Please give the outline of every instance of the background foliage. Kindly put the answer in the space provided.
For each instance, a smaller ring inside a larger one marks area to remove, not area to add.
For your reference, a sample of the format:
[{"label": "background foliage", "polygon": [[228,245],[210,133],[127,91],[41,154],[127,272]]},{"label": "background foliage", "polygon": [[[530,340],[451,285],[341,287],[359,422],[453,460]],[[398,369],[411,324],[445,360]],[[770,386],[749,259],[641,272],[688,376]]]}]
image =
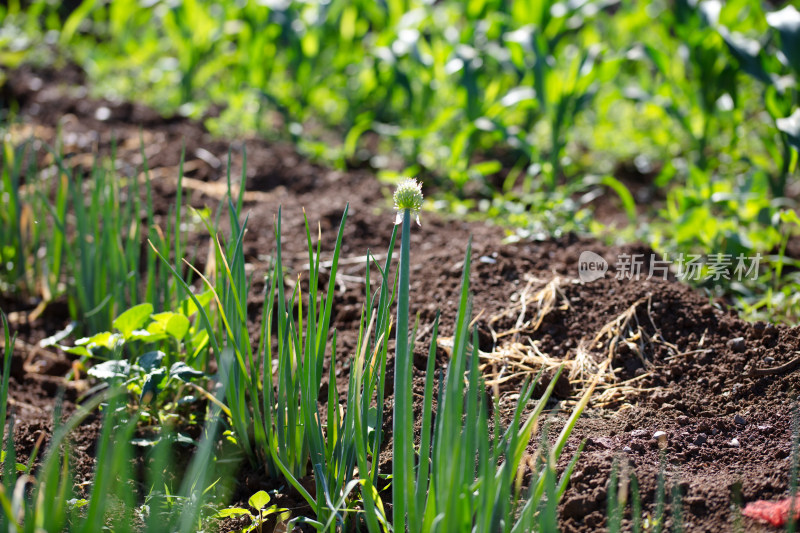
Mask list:
[{"label": "background foliage", "polygon": [[[756,286],[727,286],[751,313],[793,319],[799,304],[784,287],[797,281],[773,263],[794,265],[782,245],[797,231],[781,211],[795,208],[800,120],[798,97],[800,14],[791,4],[781,8],[754,0],[595,1],[483,0],[431,2],[416,0],[298,1],[118,0],[60,4],[44,0],[1,7],[0,63],[10,67],[26,62],[75,62],[88,72],[95,93],[110,97],[143,99],[161,111],[203,118],[214,133],[233,135],[251,133],[294,141],[303,153],[339,166],[373,167],[383,178],[414,174],[439,188],[438,198],[455,213],[482,213],[535,238],[575,230],[603,233],[603,226],[589,214],[602,190],[616,195],[631,224],[618,236],[644,239],[660,252],[765,253],[773,260]],[[755,295],[773,291],[764,301]]]}]

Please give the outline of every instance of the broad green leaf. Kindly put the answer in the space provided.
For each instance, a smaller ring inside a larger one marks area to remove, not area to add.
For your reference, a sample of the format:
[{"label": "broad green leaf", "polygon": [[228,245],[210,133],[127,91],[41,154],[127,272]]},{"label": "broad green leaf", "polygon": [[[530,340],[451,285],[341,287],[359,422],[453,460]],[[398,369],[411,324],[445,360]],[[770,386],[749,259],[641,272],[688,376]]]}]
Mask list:
[{"label": "broad green leaf", "polygon": [[107,332],[102,332],[92,336],[79,339],[75,341],[75,346],[85,346],[88,350],[97,347],[102,347],[111,350],[113,350],[122,339],[118,334]]},{"label": "broad green leaf", "polygon": [[141,403],[146,404],[151,403],[158,395],[161,391],[166,377],[166,369],[162,367],[159,367],[148,373],[141,393],[140,400]]},{"label": "broad green leaf", "polygon": [[87,373],[96,378],[106,380],[117,378],[126,378],[130,371],[130,366],[128,362],[123,360],[110,360],[96,365],[89,369]]},{"label": "broad green leaf", "polygon": [[183,381],[189,381],[195,378],[203,377],[205,374],[188,366],[185,362],[177,362],[172,365],[169,374],[170,378],[175,377]]},{"label": "broad green leaf", "polygon": [[180,314],[174,314],[168,321],[166,327],[166,332],[177,340],[183,339],[189,330],[190,324],[189,319]]},{"label": "broad green leaf", "polygon": [[124,312],[113,321],[113,327],[122,333],[123,337],[127,339],[134,331],[143,327],[145,323],[153,312],[153,306],[147,302],[133,307]]},{"label": "broad green leaf", "polygon": [[83,346],[78,346],[70,347],[60,346],[61,349],[70,354],[75,355],[88,357],[92,357],[94,355]]},{"label": "broad green leaf", "polygon": [[782,222],[789,223],[793,223],[800,227],[800,218],[795,210],[791,209],[780,212],[780,218]]},{"label": "broad green leaf", "polygon": [[138,341],[146,343],[152,343],[160,341],[168,337],[164,332],[157,332],[149,331],[149,327],[148,330],[136,330],[126,339],[129,341]]},{"label": "broad green leaf", "polygon": [[239,508],[227,508],[219,511],[213,516],[216,518],[221,518],[236,517],[246,515],[250,515],[250,513],[247,509]]},{"label": "broad green leaf", "polygon": [[155,368],[161,365],[161,360],[165,357],[165,353],[161,351],[151,351],[146,353],[139,357],[138,364],[143,369],[147,372],[151,372]]},{"label": "broad green leaf", "polygon": [[147,330],[152,333],[165,333],[166,331],[167,324],[170,318],[176,314],[172,312],[163,312],[161,313],[153,314],[151,317],[153,321],[147,326]]},{"label": "broad green leaf", "polygon": [[254,508],[259,510],[266,506],[270,501],[271,499],[267,492],[261,490],[252,495],[248,500],[248,504]]},{"label": "broad green leaf", "polygon": [[[179,306],[180,309],[186,309],[185,315],[189,317],[193,316],[198,310],[197,306],[191,297],[187,297]],[[209,290],[195,296],[197,300],[201,306],[207,306],[211,302],[213,295],[211,291]]]},{"label": "broad green leaf", "polygon": [[85,499],[80,499],[74,498],[66,501],[67,504],[70,510],[77,509],[88,505],[89,501]]},{"label": "broad green leaf", "polygon": [[279,522],[284,522],[290,518],[291,514],[288,508],[280,508],[276,505],[272,505],[266,510],[261,513],[265,517],[272,514],[280,513],[276,520]]}]

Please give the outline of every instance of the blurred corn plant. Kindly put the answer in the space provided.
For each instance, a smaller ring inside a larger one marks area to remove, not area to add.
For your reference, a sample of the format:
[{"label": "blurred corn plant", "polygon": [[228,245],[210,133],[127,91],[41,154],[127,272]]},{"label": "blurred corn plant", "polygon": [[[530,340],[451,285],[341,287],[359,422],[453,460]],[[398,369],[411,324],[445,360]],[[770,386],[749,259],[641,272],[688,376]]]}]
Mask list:
[{"label": "blurred corn plant", "polygon": [[719,154],[711,151],[722,149],[721,145],[712,143],[712,139],[723,135],[730,137],[734,132],[735,125],[742,117],[736,113],[739,97],[737,69],[726,57],[724,40],[716,33],[715,26],[721,7],[718,2],[708,1],[695,4],[680,1],[659,12],[659,23],[650,25],[647,32],[642,34],[643,41],[634,45],[628,53],[629,59],[646,62],[651,67],[640,72],[636,78],[637,82],[628,86],[625,93],[628,97],[660,107],[680,128],[682,135],[690,141],[686,149],[691,164],[703,171],[719,167]]},{"label": "blurred corn plant", "polygon": [[[544,182],[551,190],[560,175],[561,161],[575,118],[591,103],[599,82],[613,78],[618,60],[606,57],[600,33],[608,18],[605,10],[615,3],[609,0],[580,3],[547,1],[507,3],[496,0],[430,3],[426,2],[306,2],[223,4],[202,0],[188,0],[150,8],[131,2],[98,3],[87,0],[65,20],[59,37],[105,92],[142,95],[161,110],[180,110],[198,116],[213,103],[226,103],[219,123],[271,133],[277,127],[309,153],[342,163],[369,160],[382,169],[388,154],[400,154],[406,165],[438,174],[461,187],[472,181],[484,182],[502,167],[497,161],[475,158],[498,142],[541,170]],[[360,139],[367,132],[379,133],[383,147],[373,154]],[[332,131],[343,141],[337,149],[327,142]]]},{"label": "blurred corn plant", "polygon": [[772,120],[774,128],[762,134],[762,142],[769,155],[778,167],[778,172],[771,176],[770,186],[772,195],[776,197],[785,196],[789,178],[797,172],[800,145],[800,62],[800,12],[791,4],[780,10],[766,13],[760,10],[760,4],[749,2],[747,6],[752,12],[748,19],[754,19],[759,23],[754,26],[750,20],[747,26],[736,20],[720,20],[716,30],[724,39],[732,56],[740,69],[762,84],[764,107]]},{"label": "blurred corn plant", "polygon": [[[30,10],[9,7],[9,13],[47,18],[47,28],[58,29],[60,39],[105,94],[140,96],[162,110],[201,116],[204,109],[223,103],[220,117],[207,122],[214,132],[252,130],[293,139],[307,153],[345,165],[370,165],[391,177],[398,171],[431,175],[457,192],[449,201],[458,209],[465,195],[492,195],[500,206],[543,205],[539,188],[552,191],[556,183],[573,181],[587,170],[603,175],[614,170],[594,168],[608,153],[585,153],[587,148],[626,154],[617,141],[621,136],[648,153],[631,152],[639,167],[658,174],[657,186],[712,178],[708,170],[728,177],[752,162],[769,173],[772,195],[781,195],[796,168],[790,143],[797,138],[792,69],[797,10],[791,6],[767,15],[757,0],[651,3],[603,0],[584,2],[507,2],[492,0],[428,2],[308,1],[221,3],[193,0],[147,5],[123,1],[104,3],[87,0],[69,14],[36,1]],[[768,83],[763,106],[755,97],[760,82]],[[608,138],[612,147],[594,144],[594,138]],[[758,82],[742,78],[741,71],[753,72]],[[627,95],[633,108],[618,101]],[[675,129],[662,125],[671,116]],[[580,127],[585,117],[594,128]]]}]

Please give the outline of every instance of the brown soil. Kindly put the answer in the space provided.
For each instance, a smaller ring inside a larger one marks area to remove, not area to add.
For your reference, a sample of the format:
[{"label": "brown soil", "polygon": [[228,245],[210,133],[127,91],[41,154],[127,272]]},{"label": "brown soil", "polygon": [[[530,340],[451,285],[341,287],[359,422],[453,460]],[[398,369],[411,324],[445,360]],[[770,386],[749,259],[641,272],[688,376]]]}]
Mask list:
[{"label": "brown soil", "polygon": [[[740,516],[736,503],[787,496],[792,444],[792,410],[800,383],[796,369],[752,377],[751,368],[775,368],[794,360],[800,349],[800,329],[761,323],[749,324],[703,295],[673,280],[617,280],[612,266],[606,277],[589,283],[579,283],[577,264],[581,251],[592,250],[614,265],[620,253],[650,253],[641,246],[607,247],[591,239],[569,236],[558,240],[504,244],[501,228],[452,220],[424,212],[422,228],[413,228],[412,312],[420,312],[422,332],[415,359],[417,385],[421,384],[430,325],[437,309],[443,310],[441,336],[451,336],[464,252],[470,235],[473,239],[472,290],[483,352],[510,355],[513,347],[536,345],[538,351],[556,360],[574,360],[578,353],[586,354],[584,379],[591,380],[608,354],[610,337],[618,339],[610,361],[613,374],[605,373],[592,402],[580,420],[564,454],[562,468],[583,438],[588,440],[560,509],[562,531],[594,531],[604,528],[609,478],[615,459],[623,473],[636,472],[647,516],[654,516],[658,470],[665,470],[667,494],[678,488],[685,531],[764,531],[768,527]],[[179,118],[164,119],[140,105],[87,99],[81,86],[59,85],[60,73],[24,71],[12,72],[2,97],[20,102],[19,124],[13,127],[15,140],[30,136],[52,143],[60,124],[64,150],[74,165],[86,168],[95,153],[108,154],[114,136],[122,172],[132,173],[142,161],[139,152],[140,127],[152,173],[157,211],[164,216],[174,198],[180,146],[185,140],[192,206],[216,205],[224,193],[225,163],[229,142],[212,139],[198,124]],[[248,150],[246,211],[250,214],[246,253],[258,281],[267,268],[266,258],[274,249],[273,218],[282,205],[285,259],[297,273],[307,260],[303,227],[303,206],[311,222],[318,220],[329,245],[347,201],[350,207],[342,257],[348,259],[383,252],[393,229],[388,188],[368,173],[330,170],[308,162],[288,146],[252,139],[233,143],[233,177],[240,174],[242,146]],[[11,398],[17,421],[14,438],[19,455],[26,459],[39,435],[51,428],[55,389],[68,363],[61,354],[32,349],[38,340],[62,328],[69,321],[64,306],[53,306],[34,322],[26,322],[26,314],[36,304],[2,296],[0,306],[12,315],[22,343],[17,346]],[[339,336],[338,381],[347,382],[346,356],[354,349],[357,320],[363,301],[363,261],[343,265],[334,314]],[[99,422],[93,419],[78,430],[78,483],[88,480]],[[250,472],[241,471],[233,500],[242,503],[256,490],[281,487]],[[551,412],[559,429],[581,384],[573,379],[572,385],[560,384]],[[510,404],[522,376],[500,384],[501,406]],[[303,513],[304,503],[288,492],[275,502]],[[256,285],[249,304],[255,319],[261,306]],[[613,326],[615,320],[628,311],[627,327]],[[205,255],[204,239],[193,240],[201,258]],[[536,300],[548,288],[556,298]],[[669,526],[675,501],[668,497]],[[73,72],[64,81],[81,81],[80,75]],[[630,505],[623,524],[630,529]],[[657,430],[666,433],[660,441],[652,437]],[[386,414],[393,399],[387,390]],[[224,530],[237,525],[231,521],[221,524]],[[437,358],[446,359],[446,351],[440,348]],[[65,408],[76,398],[67,394]],[[37,358],[45,363],[36,371]]]}]

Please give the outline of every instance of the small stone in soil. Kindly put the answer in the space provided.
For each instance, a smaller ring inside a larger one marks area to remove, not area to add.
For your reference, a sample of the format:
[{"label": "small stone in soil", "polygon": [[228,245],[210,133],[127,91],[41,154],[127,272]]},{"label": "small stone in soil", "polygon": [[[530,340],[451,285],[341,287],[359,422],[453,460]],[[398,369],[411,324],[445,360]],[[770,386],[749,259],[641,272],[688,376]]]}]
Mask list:
[{"label": "small stone in soil", "polygon": [[740,443],[737,438],[733,438],[728,444],[729,446],[738,448],[739,446],[740,448]]},{"label": "small stone in soil", "polygon": [[744,352],[746,348],[746,344],[743,337],[735,337],[737,338],[730,339],[727,343],[728,347],[732,349],[735,352],[740,353]]},{"label": "small stone in soil", "polygon": [[745,419],[738,414],[736,414],[734,418],[734,420],[735,424],[742,425],[746,425],[747,423]]},{"label": "small stone in soil", "polygon": [[657,443],[659,448],[662,449],[666,448],[667,444],[667,433],[663,431],[658,431],[653,434],[653,438]]},{"label": "small stone in soil", "polygon": [[641,429],[639,430],[635,430],[631,432],[631,437],[636,438],[644,438],[648,436],[649,432],[646,430]]}]

